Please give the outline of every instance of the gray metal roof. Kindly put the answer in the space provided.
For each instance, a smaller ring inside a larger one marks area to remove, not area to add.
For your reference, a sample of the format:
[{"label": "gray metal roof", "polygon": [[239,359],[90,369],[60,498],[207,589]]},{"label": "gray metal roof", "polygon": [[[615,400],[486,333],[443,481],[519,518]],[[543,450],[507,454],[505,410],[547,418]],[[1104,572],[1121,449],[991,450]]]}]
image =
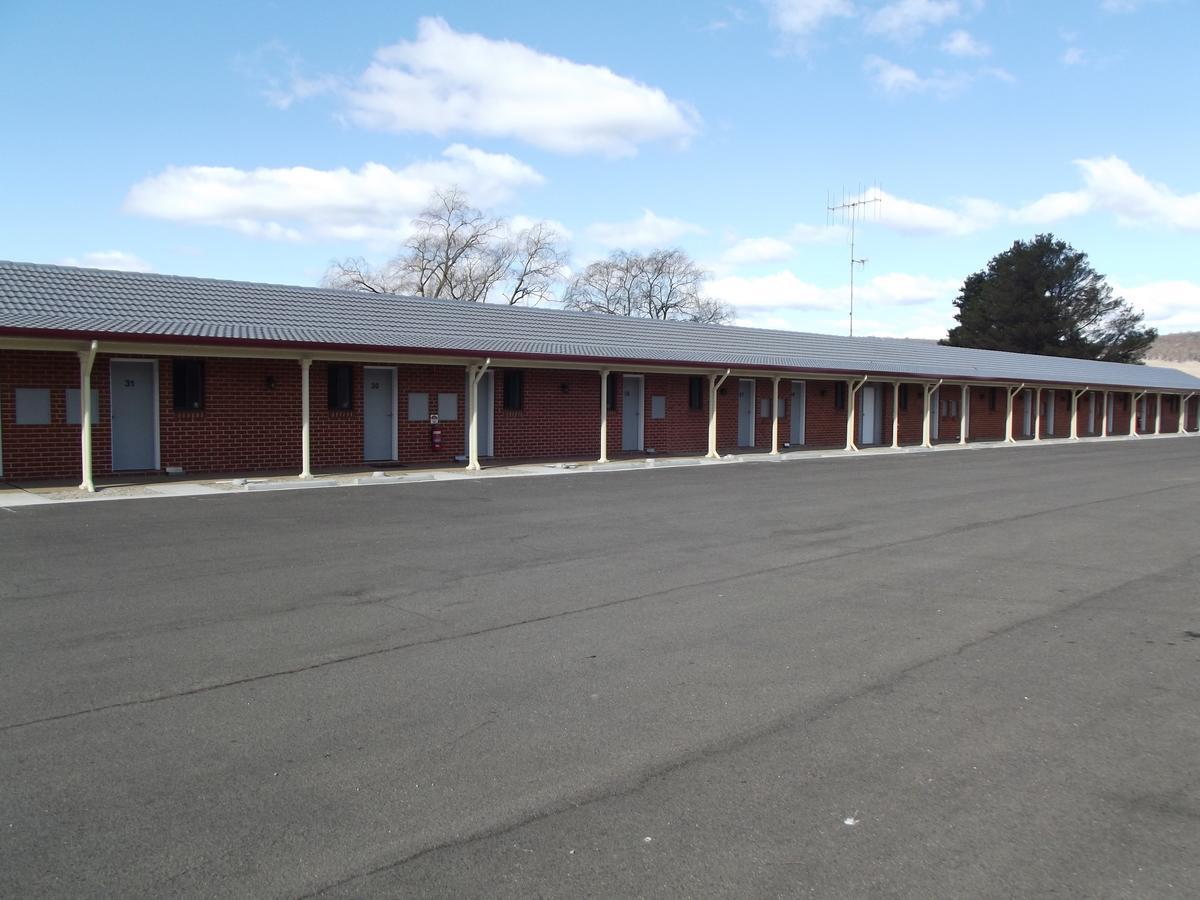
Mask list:
[{"label": "gray metal roof", "polygon": [[544,358],[554,360],[766,369],[788,371],[824,371],[936,378],[1183,390],[1200,390],[1200,379],[1172,369],[947,347],[923,342],[871,337],[842,337],[786,331],[658,321],[547,309],[456,302],[336,290],[0,261],[0,333],[51,332],[124,339],[189,339],[197,343],[249,342],[287,346],[393,349],[433,354]]}]

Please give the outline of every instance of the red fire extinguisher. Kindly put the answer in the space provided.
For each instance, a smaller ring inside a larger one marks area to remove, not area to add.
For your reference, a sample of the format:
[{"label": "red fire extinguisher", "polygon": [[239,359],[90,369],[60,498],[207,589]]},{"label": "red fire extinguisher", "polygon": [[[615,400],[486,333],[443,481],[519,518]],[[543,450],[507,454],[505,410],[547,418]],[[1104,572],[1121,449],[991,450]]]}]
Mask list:
[{"label": "red fire extinguisher", "polygon": [[442,430],[439,422],[439,418],[436,414],[430,415],[431,435],[431,445],[434,450],[440,450],[442,445]]}]

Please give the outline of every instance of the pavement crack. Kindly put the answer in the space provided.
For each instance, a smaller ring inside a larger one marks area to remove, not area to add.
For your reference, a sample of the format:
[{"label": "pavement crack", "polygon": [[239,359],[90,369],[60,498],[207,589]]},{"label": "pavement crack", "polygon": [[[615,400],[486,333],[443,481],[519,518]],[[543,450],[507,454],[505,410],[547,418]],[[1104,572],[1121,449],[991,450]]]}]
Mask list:
[{"label": "pavement crack", "polygon": [[[569,811],[634,795],[653,783],[686,769],[696,763],[727,755],[792,728],[806,726],[830,715],[843,706],[869,696],[888,693],[917,671],[959,656],[972,649],[1030,626],[1044,623],[1096,600],[1121,592],[1147,579],[1140,575],[1036,615],[1021,619],[1003,628],[992,630],[952,648],[913,662],[872,682],[832,696],[808,709],[795,710],[751,729],[701,746],[630,775],[563,798],[531,813],[418,849],[404,857],[338,880],[298,896],[296,900],[310,900],[359,881],[399,869],[417,860],[438,852],[458,849],[482,841],[502,836]],[[1188,570],[1200,558],[1198,554],[1163,572],[1153,580],[1165,580],[1172,574]],[[1193,809],[1175,806],[1170,811],[1189,819],[1197,815]]]},{"label": "pavement crack", "polygon": [[1200,485],[1200,481],[1190,481],[1153,490],[1145,490],[1022,513],[1011,516],[960,524],[932,533],[914,535],[882,543],[856,547],[803,560],[734,573],[724,577],[680,584],[640,594],[605,601],[482,628],[394,644],[287,668],[199,686],[185,690],[168,692],[0,725],[0,733],[31,726],[52,723],[87,715],[205,694],[220,690],[296,675],[415,648],[482,636],[662,597],[699,588],[728,584],[744,578],[779,573],[852,557],[941,539],[945,537],[1054,514],[1163,493],[1174,493]]}]

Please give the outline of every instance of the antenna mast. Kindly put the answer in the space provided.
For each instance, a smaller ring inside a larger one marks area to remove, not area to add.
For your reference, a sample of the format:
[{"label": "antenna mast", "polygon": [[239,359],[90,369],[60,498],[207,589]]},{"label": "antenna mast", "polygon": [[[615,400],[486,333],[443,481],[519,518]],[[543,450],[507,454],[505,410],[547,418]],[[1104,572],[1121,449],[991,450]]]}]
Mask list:
[{"label": "antenna mast", "polygon": [[856,226],[860,218],[864,218],[869,210],[874,210],[876,215],[882,202],[877,184],[871,190],[869,195],[860,187],[856,199],[847,200],[843,189],[842,203],[833,206],[832,198],[827,198],[827,209],[829,217],[848,220],[850,232],[849,274],[850,279],[849,336],[854,335],[854,291],[855,269],[864,267],[868,258],[855,258]]}]

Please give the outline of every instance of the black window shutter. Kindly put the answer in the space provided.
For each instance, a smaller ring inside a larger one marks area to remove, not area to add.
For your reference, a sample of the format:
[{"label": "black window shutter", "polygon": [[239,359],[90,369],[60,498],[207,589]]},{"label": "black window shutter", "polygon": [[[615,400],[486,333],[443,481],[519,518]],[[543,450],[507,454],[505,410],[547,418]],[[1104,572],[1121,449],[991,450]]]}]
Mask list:
[{"label": "black window shutter", "polygon": [[506,370],[504,376],[504,408],[512,410],[519,410],[523,408],[523,370]]},{"label": "black window shutter", "polygon": [[698,410],[703,408],[703,376],[691,376],[689,380],[689,407],[694,410]]},{"label": "black window shutter", "polygon": [[176,410],[200,410],[204,408],[204,361],[193,359],[174,359],[173,364],[173,405]]},{"label": "black window shutter", "polygon": [[349,364],[329,364],[328,369],[328,408],[338,410],[349,410],[353,408],[353,366]]}]

